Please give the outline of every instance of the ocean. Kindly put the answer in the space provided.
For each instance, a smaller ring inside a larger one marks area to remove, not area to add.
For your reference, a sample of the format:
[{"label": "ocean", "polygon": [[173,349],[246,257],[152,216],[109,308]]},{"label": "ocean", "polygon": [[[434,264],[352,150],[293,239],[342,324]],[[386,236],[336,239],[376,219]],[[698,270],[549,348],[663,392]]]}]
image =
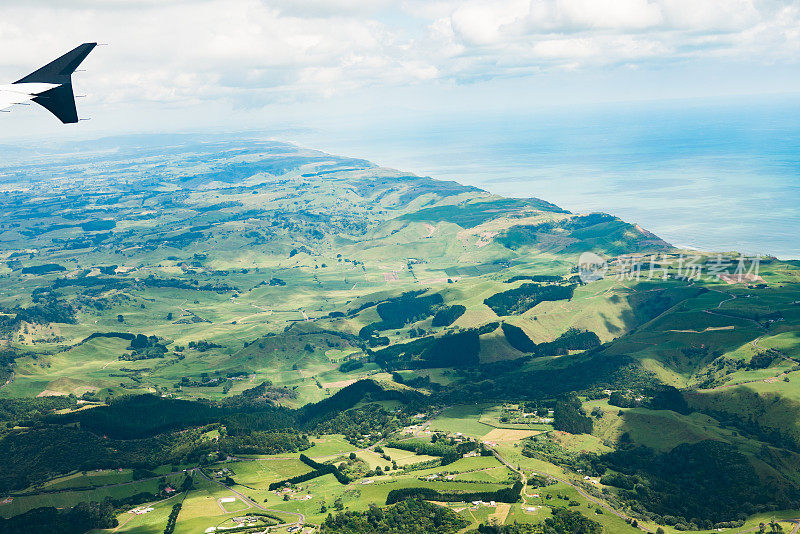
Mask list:
[{"label": "ocean", "polygon": [[364,158],[381,165],[476,186],[504,196],[539,197],[576,213],[604,211],[650,230],[676,246],[712,251],[736,251],[748,254],[773,255],[787,260],[800,257],[800,98],[759,97],[755,99],[595,105],[543,112],[474,114],[410,113],[386,120],[339,121],[292,134],[288,140],[338,154]]}]

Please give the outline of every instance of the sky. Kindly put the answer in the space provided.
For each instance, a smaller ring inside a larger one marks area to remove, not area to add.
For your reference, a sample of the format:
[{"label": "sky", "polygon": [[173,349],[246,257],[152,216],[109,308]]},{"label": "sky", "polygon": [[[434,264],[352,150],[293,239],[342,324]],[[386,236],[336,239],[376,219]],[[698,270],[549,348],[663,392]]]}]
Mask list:
[{"label": "sky", "polygon": [[800,83],[800,1],[755,0],[231,0],[0,0],[0,83],[10,83],[80,43],[94,41],[107,44],[95,50],[74,78],[81,116],[91,120],[66,128],[42,110],[28,107],[0,116],[0,139],[5,141],[53,136],[75,136],[156,131],[312,128],[327,121],[389,121],[398,118],[522,112],[595,103],[796,93]]}]

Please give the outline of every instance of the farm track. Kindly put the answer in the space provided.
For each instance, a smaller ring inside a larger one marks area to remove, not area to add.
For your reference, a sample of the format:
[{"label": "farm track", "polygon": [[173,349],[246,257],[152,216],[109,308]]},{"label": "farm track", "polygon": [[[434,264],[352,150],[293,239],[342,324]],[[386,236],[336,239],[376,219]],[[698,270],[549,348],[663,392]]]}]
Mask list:
[{"label": "farm track", "polygon": [[[745,381],[732,384],[725,384],[711,388],[698,389],[700,391],[715,391],[732,388],[749,384],[777,381],[783,377],[787,376],[787,372],[783,372],[778,375],[769,378]],[[727,317],[731,316],[714,310],[720,310],[724,303],[737,299],[737,296],[717,289],[711,289],[713,291],[730,297],[719,302],[716,308],[703,310],[706,313]],[[763,334],[749,342],[754,349],[767,350],[767,347],[763,347],[759,343],[764,336]],[[753,322],[759,329],[766,330],[764,326],[756,320],[742,317],[735,317],[741,319]],[[784,356],[784,358],[797,364],[800,362],[790,357]],[[800,528],[796,525],[795,532]]]},{"label": "farm track", "polygon": [[254,507],[266,512],[278,514],[284,514],[294,516],[298,518],[295,524],[301,526],[305,524],[305,517],[302,513],[296,512],[292,512],[267,508],[262,506],[243,494],[219,481],[215,480],[210,477],[201,469],[196,469],[200,474],[209,481],[214,482],[230,491],[236,495],[252,507]]},{"label": "farm track", "polygon": [[[596,505],[599,506],[623,520],[627,522],[631,521],[630,517],[612,507],[605,502],[589,494],[581,487],[568,479],[557,476],[548,473],[546,476],[562,483],[569,485],[585,498]],[[522,477],[523,487],[521,491],[524,499],[531,496],[527,493],[527,477],[523,471],[518,469],[512,464],[504,458],[495,450],[493,450],[494,455],[502,464]],[[793,523],[794,527],[789,534],[797,534],[800,529],[800,518],[783,520]],[[746,530],[736,530],[741,534],[759,531],[759,527],[757,526]],[[645,532],[652,534],[651,530],[641,524],[637,524],[637,528]]]},{"label": "farm track", "polygon": [[[217,504],[224,514],[235,513],[233,512],[229,512],[226,508],[225,510],[224,504],[221,499],[217,499]],[[252,504],[246,501],[242,501],[249,507],[245,509],[237,511],[238,512],[244,512],[252,508]]]},{"label": "farm track", "polygon": [[[126,525],[129,521],[136,517],[134,514],[128,514],[129,517],[125,521],[114,528],[111,532],[116,532]],[[154,505],[170,500],[174,498],[180,495],[180,494],[174,495],[149,504]]]},{"label": "farm track", "polygon": [[[548,477],[568,485],[574,489],[582,496],[591,502],[613,514],[627,522],[632,519],[613,508],[605,502],[589,494],[585,490],[568,479],[562,478],[551,474],[547,474]],[[523,484],[522,493],[524,496],[529,497],[527,490],[527,477],[523,471],[517,468],[510,462],[505,459],[495,450],[493,450],[494,455],[500,462],[513,471],[521,476]],[[652,531],[638,524],[638,528],[645,532],[650,532]]]}]

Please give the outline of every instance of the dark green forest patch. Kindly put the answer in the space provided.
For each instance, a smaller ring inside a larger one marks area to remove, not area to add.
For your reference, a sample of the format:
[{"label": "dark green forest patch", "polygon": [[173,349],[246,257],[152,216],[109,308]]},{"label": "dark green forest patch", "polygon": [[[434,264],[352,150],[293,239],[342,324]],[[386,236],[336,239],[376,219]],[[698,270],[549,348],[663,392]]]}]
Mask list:
[{"label": "dark green forest patch", "polygon": [[522,314],[542,302],[547,301],[569,300],[573,296],[575,285],[542,285],[531,283],[526,283],[517,288],[495,294],[485,299],[484,303],[499,316]]}]

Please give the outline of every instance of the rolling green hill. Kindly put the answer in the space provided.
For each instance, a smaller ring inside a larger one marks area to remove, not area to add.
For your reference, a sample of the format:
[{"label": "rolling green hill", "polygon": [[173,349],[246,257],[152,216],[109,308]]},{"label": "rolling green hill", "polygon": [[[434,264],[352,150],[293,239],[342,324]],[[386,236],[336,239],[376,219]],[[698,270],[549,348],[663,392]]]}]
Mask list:
[{"label": "rolling green hill", "polygon": [[[541,199],[506,199],[479,189],[378,167],[371,163],[269,141],[190,140],[156,146],[116,141],[31,159],[28,165],[0,164],[0,444],[14,453],[0,461],[0,494],[27,505],[0,509],[5,518],[55,501],[73,505],[78,490],[89,503],[113,495],[112,510],[136,532],[161,532],[173,505],[158,483],[79,489],[62,500],[51,498],[61,477],[83,481],[93,469],[122,469],[150,481],[171,473],[194,472],[194,489],[187,489],[176,530],[234,524],[233,513],[260,507],[284,522],[300,512],[329,529],[361,520],[361,515],[326,519],[328,510],[369,513],[369,503],[385,504],[387,495],[446,495],[448,499],[507,490],[524,477],[544,484],[493,512],[494,521],[543,524],[561,503],[595,519],[610,532],[631,532],[634,518],[651,530],[734,528],[773,512],[800,509],[800,430],[797,425],[800,373],[800,266],[764,257],[757,277],[687,276],[687,257],[709,273],[722,261],[735,269],[739,255],[680,251],[645,230],[604,213],[572,214]],[[316,475],[276,491],[268,486],[310,472],[302,465],[284,478],[257,462],[300,463],[303,451]],[[488,510],[450,504],[452,525],[490,523]],[[606,258],[604,278],[581,277],[580,257],[586,251]],[[156,502],[152,515],[130,519],[126,508]],[[218,492],[248,493],[227,509]],[[679,488],[690,488],[692,499],[670,498]],[[717,496],[719,507],[702,501],[705,494]],[[425,447],[394,446],[408,438]],[[454,451],[445,462],[431,450]]]}]

